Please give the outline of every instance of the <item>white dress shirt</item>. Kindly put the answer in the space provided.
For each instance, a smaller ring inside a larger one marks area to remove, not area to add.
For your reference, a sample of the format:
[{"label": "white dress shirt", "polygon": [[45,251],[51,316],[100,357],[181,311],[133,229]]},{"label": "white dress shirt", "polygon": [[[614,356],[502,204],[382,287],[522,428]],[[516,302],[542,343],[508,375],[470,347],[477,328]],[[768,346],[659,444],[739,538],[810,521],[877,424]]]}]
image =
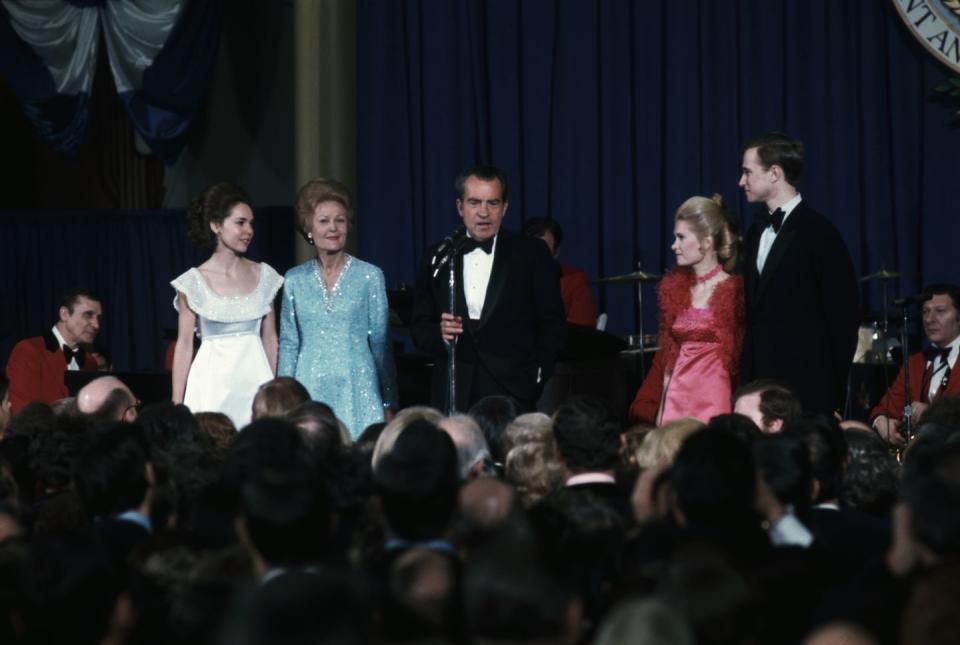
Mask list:
[{"label": "white dress shirt", "polygon": [[495,235],[492,252],[488,254],[478,248],[464,255],[463,260],[462,275],[464,292],[467,305],[469,318],[473,320],[479,320],[482,312],[492,270],[493,260],[496,254],[497,240]]},{"label": "white dress shirt", "polygon": [[[56,325],[53,325],[52,332],[61,348],[67,344],[60,333]],[[80,367],[77,363],[76,357],[73,356],[67,366],[67,371],[79,371]],[[76,350],[76,347],[71,348]]]},{"label": "white dress shirt", "polygon": [[[951,371],[952,371],[956,363],[960,349],[960,336],[945,346],[951,348],[945,365],[941,356],[934,357],[932,376],[930,380],[927,400],[932,402],[944,376],[948,365]],[[926,363],[929,367],[930,360]]]},{"label": "white dress shirt", "polygon": [[[757,258],[757,268],[759,273],[762,273],[767,257],[776,239],[778,233],[774,232],[772,225],[768,225],[764,230],[762,234],[759,242]],[[781,226],[781,230],[790,214],[802,200],[802,196],[799,193],[779,208],[784,212],[783,222]]]}]

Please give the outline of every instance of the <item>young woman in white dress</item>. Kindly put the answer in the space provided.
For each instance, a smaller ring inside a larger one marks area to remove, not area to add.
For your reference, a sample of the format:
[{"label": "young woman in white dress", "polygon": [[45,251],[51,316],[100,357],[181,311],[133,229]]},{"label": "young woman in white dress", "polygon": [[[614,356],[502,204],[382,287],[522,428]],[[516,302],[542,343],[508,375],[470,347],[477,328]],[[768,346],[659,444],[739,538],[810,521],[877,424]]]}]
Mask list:
[{"label": "young woman in white dress", "polygon": [[[191,203],[187,211],[187,237],[200,249],[212,249],[212,256],[198,267],[192,268],[171,282],[177,293],[174,304],[179,313],[178,328],[172,371],[172,398],[175,403],[183,403],[194,412],[223,412],[240,429],[250,421],[252,401],[259,385],[273,378],[276,371],[278,343],[273,301],[284,279],[268,264],[251,261],[244,256],[253,238],[253,214],[247,194],[236,185],[225,182],[212,186]],[[201,346],[194,358],[194,335],[199,331]]]}]

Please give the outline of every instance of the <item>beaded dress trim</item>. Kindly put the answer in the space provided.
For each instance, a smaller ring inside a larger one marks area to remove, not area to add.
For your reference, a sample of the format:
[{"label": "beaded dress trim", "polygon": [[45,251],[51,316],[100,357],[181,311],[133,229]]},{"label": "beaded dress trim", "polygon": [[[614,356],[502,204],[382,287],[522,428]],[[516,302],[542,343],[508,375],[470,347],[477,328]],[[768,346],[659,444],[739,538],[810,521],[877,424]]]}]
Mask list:
[{"label": "beaded dress trim", "polygon": [[333,307],[337,297],[341,292],[340,286],[345,275],[352,264],[353,257],[346,254],[346,260],[344,265],[338,275],[332,289],[328,289],[326,282],[324,279],[317,261],[313,262],[314,274],[319,284],[321,293],[321,300],[325,310],[329,313]]}]

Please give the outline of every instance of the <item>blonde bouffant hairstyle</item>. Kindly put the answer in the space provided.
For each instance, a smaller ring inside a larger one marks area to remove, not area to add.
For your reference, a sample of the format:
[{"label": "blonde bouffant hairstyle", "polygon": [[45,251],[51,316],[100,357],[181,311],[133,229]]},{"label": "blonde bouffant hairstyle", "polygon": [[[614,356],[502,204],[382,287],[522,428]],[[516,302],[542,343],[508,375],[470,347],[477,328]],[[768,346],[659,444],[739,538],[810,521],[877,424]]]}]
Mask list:
[{"label": "blonde bouffant hairstyle", "polygon": [[697,196],[687,199],[676,212],[675,220],[687,222],[700,241],[710,236],[713,241],[713,246],[724,269],[729,272],[735,268],[738,260],[742,238],[739,232],[739,223],[734,214],[724,207],[722,197],[715,193],[712,198]]}]

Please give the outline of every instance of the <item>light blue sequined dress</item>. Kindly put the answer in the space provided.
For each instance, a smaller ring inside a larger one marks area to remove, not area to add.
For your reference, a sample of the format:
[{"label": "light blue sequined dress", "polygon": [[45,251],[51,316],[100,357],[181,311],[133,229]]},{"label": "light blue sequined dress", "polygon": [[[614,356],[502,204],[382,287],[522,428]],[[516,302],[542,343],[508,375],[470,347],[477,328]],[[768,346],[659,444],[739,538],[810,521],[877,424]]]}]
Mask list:
[{"label": "light blue sequined dress", "polygon": [[[234,296],[221,296],[211,289],[198,269],[192,268],[171,282],[176,291],[185,295],[189,307],[197,316],[197,324],[202,343],[189,369],[183,402],[194,413],[207,411],[221,412],[229,416],[238,430],[250,423],[253,399],[260,385],[274,377],[264,350],[260,334],[262,320],[270,311],[275,296],[283,281],[277,272],[265,263],[261,263],[260,277],[256,288],[250,293]],[[179,310],[177,297],[173,306]]]},{"label": "light blue sequined dress", "polygon": [[388,310],[383,273],[379,268],[348,255],[346,263],[332,290],[327,290],[315,259],[288,270],[285,277],[280,329],[278,375],[295,377],[307,388],[313,399],[330,405],[355,439],[369,424],[384,421],[383,406],[397,407],[396,372],[388,335]]}]

